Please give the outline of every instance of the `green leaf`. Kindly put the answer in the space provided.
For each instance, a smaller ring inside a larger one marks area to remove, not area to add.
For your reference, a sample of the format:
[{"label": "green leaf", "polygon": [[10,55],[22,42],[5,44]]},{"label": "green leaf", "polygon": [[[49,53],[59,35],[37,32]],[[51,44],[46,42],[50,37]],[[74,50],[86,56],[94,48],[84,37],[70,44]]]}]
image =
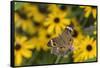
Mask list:
[{"label": "green leaf", "polygon": [[70,51],[67,55],[67,57],[63,57],[59,63],[72,63],[72,59],[73,61],[72,57],[72,53]]},{"label": "green leaf", "polygon": [[22,2],[15,2],[14,5],[15,5],[15,9],[13,10],[16,10],[20,8],[23,4]]},{"label": "green leaf", "polygon": [[95,61],[97,60],[95,56],[94,58],[93,58],[86,60],[86,62],[90,62]]}]

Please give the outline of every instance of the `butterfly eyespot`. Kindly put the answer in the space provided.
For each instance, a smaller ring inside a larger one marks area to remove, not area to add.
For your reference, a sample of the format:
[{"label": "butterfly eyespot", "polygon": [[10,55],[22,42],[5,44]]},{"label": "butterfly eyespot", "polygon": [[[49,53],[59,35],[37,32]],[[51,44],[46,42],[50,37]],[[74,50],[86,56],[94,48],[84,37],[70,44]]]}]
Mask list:
[{"label": "butterfly eyespot", "polygon": [[[60,34],[58,36],[50,40],[51,46],[53,48],[53,50],[51,49],[52,54],[58,55],[58,54],[62,56],[64,56],[66,53],[69,50],[71,45],[73,44],[73,37],[71,33],[73,32],[73,29],[69,27],[68,28],[65,28],[65,30]],[[54,49],[54,48],[56,48]],[[54,50],[54,51],[53,51]],[[57,54],[56,54],[57,53]]]},{"label": "butterfly eyespot", "polygon": [[56,46],[56,43],[53,43],[53,46]]},{"label": "butterfly eyespot", "polygon": [[47,46],[51,47],[51,43],[50,40],[47,44]]},{"label": "butterfly eyespot", "polygon": [[59,47],[60,49],[64,49],[66,47]]},{"label": "butterfly eyespot", "polygon": [[65,47],[60,47],[59,50],[61,51],[65,51]]}]

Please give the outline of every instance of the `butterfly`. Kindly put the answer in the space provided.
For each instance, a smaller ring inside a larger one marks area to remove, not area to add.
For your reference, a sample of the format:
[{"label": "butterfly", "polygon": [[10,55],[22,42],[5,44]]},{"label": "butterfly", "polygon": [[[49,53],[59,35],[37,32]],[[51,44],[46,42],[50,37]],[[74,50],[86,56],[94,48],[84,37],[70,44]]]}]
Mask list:
[{"label": "butterfly", "polygon": [[59,36],[52,39],[48,42],[48,46],[52,47],[51,48],[51,54],[64,56],[64,54],[65,56],[68,52],[69,51],[73,49],[72,45],[73,43],[73,38],[71,32],[72,34],[73,29],[70,27],[69,27],[65,28],[65,29]]}]

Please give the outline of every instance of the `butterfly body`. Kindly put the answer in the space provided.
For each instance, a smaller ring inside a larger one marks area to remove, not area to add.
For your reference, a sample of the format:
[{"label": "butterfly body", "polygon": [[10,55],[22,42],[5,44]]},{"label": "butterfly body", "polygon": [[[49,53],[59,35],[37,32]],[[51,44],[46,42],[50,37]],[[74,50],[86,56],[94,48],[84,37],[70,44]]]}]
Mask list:
[{"label": "butterfly body", "polygon": [[52,39],[52,41],[51,39],[49,43],[51,47],[51,53],[57,55],[61,55],[62,56],[66,55],[68,51],[72,49],[72,45],[73,41],[71,33],[72,30],[69,29],[69,27],[65,29],[59,36]]}]

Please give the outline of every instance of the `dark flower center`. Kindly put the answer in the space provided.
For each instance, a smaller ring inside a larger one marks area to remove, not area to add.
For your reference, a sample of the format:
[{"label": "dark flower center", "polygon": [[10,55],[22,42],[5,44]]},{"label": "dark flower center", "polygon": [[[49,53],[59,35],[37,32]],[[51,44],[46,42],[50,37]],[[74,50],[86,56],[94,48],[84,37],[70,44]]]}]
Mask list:
[{"label": "dark flower center", "polygon": [[41,13],[45,14],[48,13],[47,8],[45,7],[39,7],[40,14]]},{"label": "dark flower center", "polygon": [[49,34],[47,34],[46,37],[49,38],[52,36]]},{"label": "dark flower center", "polygon": [[20,44],[16,44],[15,49],[17,51],[21,49],[21,45]]},{"label": "dark flower center", "polygon": [[37,27],[39,27],[41,24],[37,22],[34,22],[34,25]]},{"label": "dark flower center", "polygon": [[59,18],[55,18],[54,21],[55,23],[59,23],[60,21],[60,19]]},{"label": "dark flower center", "polygon": [[39,37],[39,32],[37,31],[32,35],[35,37]]},{"label": "dark flower center", "polygon": [[56,44],[57,43],[53,42],[53,45],[56,46]]},{"label": "dark flower center", "polygon": [[78,32],[75,30],[74,29],[73,34],[72,36],[76,38],[78,36]]},{"label": "dark flower center", "polygon": [[67,7],[63,5],[59,7],[61,8],[60,9],[64,11],[65,9],[66,11]]},{"label": "dark flower center", "polygon": [[87,45],[86,49],[87,51],[91,51],[92,50],[92,46],[90,44],[88,45]]},{"label": "dark flower center", "polygon": [[17,10],[16,12],[18,13],[21,18],[25,20],[28,19],[28,18],[26,14],[26,13],[21,10]]}]

